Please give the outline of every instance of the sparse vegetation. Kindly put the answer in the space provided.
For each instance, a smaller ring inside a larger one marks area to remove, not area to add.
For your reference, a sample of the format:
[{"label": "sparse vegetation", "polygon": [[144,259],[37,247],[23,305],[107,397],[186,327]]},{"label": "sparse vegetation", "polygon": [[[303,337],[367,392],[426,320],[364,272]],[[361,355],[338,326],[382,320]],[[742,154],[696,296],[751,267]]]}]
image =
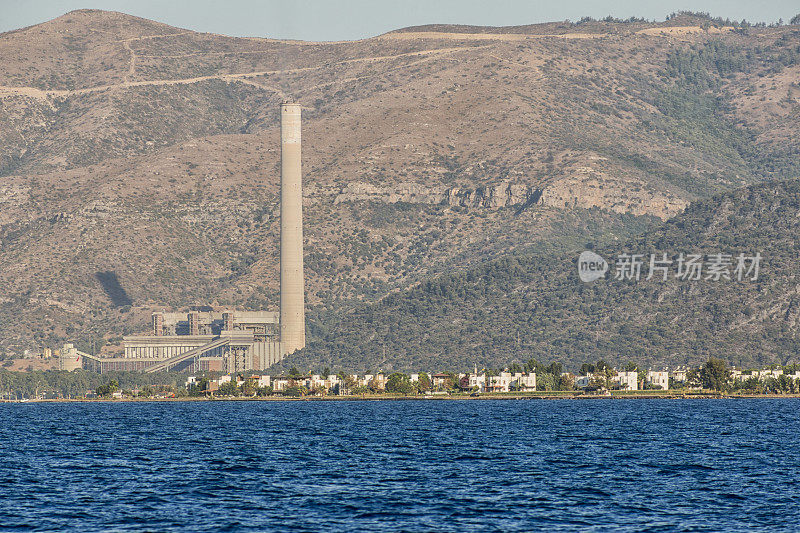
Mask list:
[{"label": "sparse vegetation", "polygon": [[[137,42],[138,35],[171,33],[167,27],[118,14],[75,13],[63,48],[48,45],[61,34],[63,19],[1,37],[0,85],[55,90],[87,89],[43,99],[15,93],[3,96],[0,135],[0,252],[5,292],[0,294],[1,352],[11,355],[71,341],[115,353],[121,335],[144,329],[151,309],[210,303],[252,309],[277,307],[277,106],[283,90],[315,109],[306,112],[305,178],[309,197],[305,213],[311,339],[328,339],[341,313],[411,287],[436,287],[440,278],[521,262],[532,253],[548,258],[592,241],[599,246],[634,236],[680,210],[673,206],[667,214],[658,207],[667,198],[683,203],[766,179],[800,175],[796,113],[798,90],[789,70],[798,64],[800,41],[794,26],[765,31],[762,26],[686,12],[671,16],[668,26],[702,27],[706,32],[685,34],[673,47],[666,37],[634,35],[636,31],[667,27],[639,19],[564,22],[513,29],[526,34],[581,33],[614,34],[613,39],[528,39],[510,44],[501,37],[511,29],[462,28],[458,31],[497,32],[497,40],[480,42],[381,39],[331,46],[306,47],[189,33]],[[532,202],[509,205],[486,191],[505,182],[537,191]],[[379,191],[371,201],[350,197],[342,191],[352,182],[369,183]],[[458,189],[454,200],[432,205],[414,190]],[[389,114],[374,113],[372,103],[383,97],[398,98]],[[114,272],[119,288],[104,291],[97,272]],[[118,40],[127,37],[138,62],[130,73],[130,54]],[[485,316],[476,314],[470,327],[480,332]],[[488,337],[502,344],[507,333],[493,331]],[[123,88],[125,77],[148,84]],[[125,36],[100,29],[117,28],[122,19]],[[225,77],[230,73],[256,73],[246,79]],[[95,50],[118,50],[99,59]],[[452,27],[434,26],[430,31],[452,32]]]},{"label": "sparse vegetation", "polygon": [[425,282],[418,287],[348,313],[326,327],[327,335],[287,362],[300,365],[338,364],[356,370],[377,367],[398,370],[439,367],[465,370],[473,365],[498,367],[531,358],[574,362],[576,357],[591,354],[618,365],[630,360],[641,366],[652,364],[698,364],[711,356],[745,367],[784,362],[800,350],[800,337],[796,321],[798,305],[793,279],[798,266],[797,211],[800,207],[800,181],[794,180],[752,187],[699,202],[661,228],[621,245],[595,247],[602,256],[613,259],[621,251],[676,254],[688,250],[703,253],[761,252],[765,261],[758,282],[687,282],[678,280],[629,282],[611,281],[582,284],[574,273],[577,250],[564,253],[507,256],[466,271],[443,275]]}]

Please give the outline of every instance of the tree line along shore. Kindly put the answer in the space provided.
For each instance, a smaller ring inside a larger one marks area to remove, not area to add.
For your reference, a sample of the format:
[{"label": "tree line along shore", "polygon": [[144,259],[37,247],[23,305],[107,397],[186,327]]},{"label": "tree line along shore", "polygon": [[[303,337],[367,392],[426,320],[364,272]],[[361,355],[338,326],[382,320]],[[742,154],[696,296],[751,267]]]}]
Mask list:
[{"label": "tree line along shore", "polygon": [[[545,365],[534,359],[500,370],[485,369],[468,373],[443,372],[406,374],[399,372],[357,375],[323,369],[317,374],[291,369],[286,375],[276,376],[243,373],[223,375],[210,373],[194,376],[169,372],[150,374],[127,372],[100,374],[79,370],[71,372],[59,371],[11,372],[0,370],[0,401],[41,400],[87,400],[220,399],[399,399],[432,398],[673,398],[778,396],[787,397],[800,395],[800,365],[774,366],[760,370],[736,370],[720,359],[712,358],[700,367],[681,370],[671,375],[683,377],[679,381],[671,377],[659,388],[645,376],[661,373],[639,369],[630,363],[617,370],[602,360],[581,365],[578,373],[564,372],[561,364],[556,362]],[[620,375],[630,376],[636,385],[631,388]]]}]

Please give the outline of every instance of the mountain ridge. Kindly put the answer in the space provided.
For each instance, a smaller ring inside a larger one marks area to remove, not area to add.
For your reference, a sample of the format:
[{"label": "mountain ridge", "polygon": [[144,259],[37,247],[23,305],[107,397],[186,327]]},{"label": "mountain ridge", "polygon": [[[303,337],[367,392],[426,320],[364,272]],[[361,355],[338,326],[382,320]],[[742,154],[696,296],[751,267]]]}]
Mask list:
[{"label": "mountain ridge", "polygon": [[[696,19],[654,24],[591,21],[562,28],[576,34],[606,28],[605,38],[464,39],[462,34],[415,35],[333,43],[298,43],[199,34],[144,21],[109,36],[102,26],[125,18],[79,12],[21,32],[0,34],[0,127],[0,280],[7,289],[0,313],[6,334],[0,348],[12,353],[69,340],[110,342],[108,354],[120,348],[112,339],[144,327],[151,309],[209,304],[248,308],[275,307],[277,299],[278,104],[288,95],[304,106],[304,154],[309,316],[316,317],[416,285],[443,271],[468,268],[512,251],[625,239],[681,212],[689,203],[724,190],[797,174],[796,119],[800,90],[793,85],[800,70],[800,32],[788,26],[708,33]],[[134,306],[117,308],[95,274],[114,271]],[[692,31],[654,35],[637,33],[643,28],[666,28],[685,23]],[[45,91],[37,97],[7,89],[16,85]]]}]

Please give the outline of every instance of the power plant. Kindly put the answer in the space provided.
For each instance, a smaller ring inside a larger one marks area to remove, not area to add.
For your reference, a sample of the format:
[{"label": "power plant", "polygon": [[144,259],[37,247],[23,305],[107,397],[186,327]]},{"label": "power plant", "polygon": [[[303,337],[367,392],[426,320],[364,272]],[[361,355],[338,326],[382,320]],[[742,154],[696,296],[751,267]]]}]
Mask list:
[{"label": "power plant", "polygon": [[154,312],[152,316],[152,330],[149,335],[133,335],[123,337],[124,357],[102,358],[79,352],[83,367],[100,372],[120,370],[138,370],[148,372],[173,370],[234,372],[244,370],[262,370],[281,360],[284,356],[305,347],[305,301],[303,255],[301,139],[301,105],[284,101],[280,108],[281,132],[281,179],[280,202],[281,223],[280,246],[280,312],[195,309],[185,313]]}]

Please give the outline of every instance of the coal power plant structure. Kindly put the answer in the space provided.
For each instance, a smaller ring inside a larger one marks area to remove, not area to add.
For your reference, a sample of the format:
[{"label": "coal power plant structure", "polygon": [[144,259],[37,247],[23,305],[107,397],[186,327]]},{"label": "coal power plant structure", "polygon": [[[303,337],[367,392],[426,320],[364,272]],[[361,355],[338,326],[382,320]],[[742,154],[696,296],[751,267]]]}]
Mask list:
[{"label": "coal power plant structure", "polygon": [[281,181],[280,202],[281,224],[280,247],[280,312],[262,311],[212,310],[204,307],[182,313],[156,312],[152,314],[152,330],[146,335],[123,336],[124,353],[122,357],[102,358],[81,353],[83,368],[103,372],[121,370],[137,370],[146,372],[167,371],[218,371],[227,373],[245,370],[263,370],[290,354],[305,347],[305,301],[303,255],[301,143],[301,108],[299,104],[286,102],[281,105]]}]

